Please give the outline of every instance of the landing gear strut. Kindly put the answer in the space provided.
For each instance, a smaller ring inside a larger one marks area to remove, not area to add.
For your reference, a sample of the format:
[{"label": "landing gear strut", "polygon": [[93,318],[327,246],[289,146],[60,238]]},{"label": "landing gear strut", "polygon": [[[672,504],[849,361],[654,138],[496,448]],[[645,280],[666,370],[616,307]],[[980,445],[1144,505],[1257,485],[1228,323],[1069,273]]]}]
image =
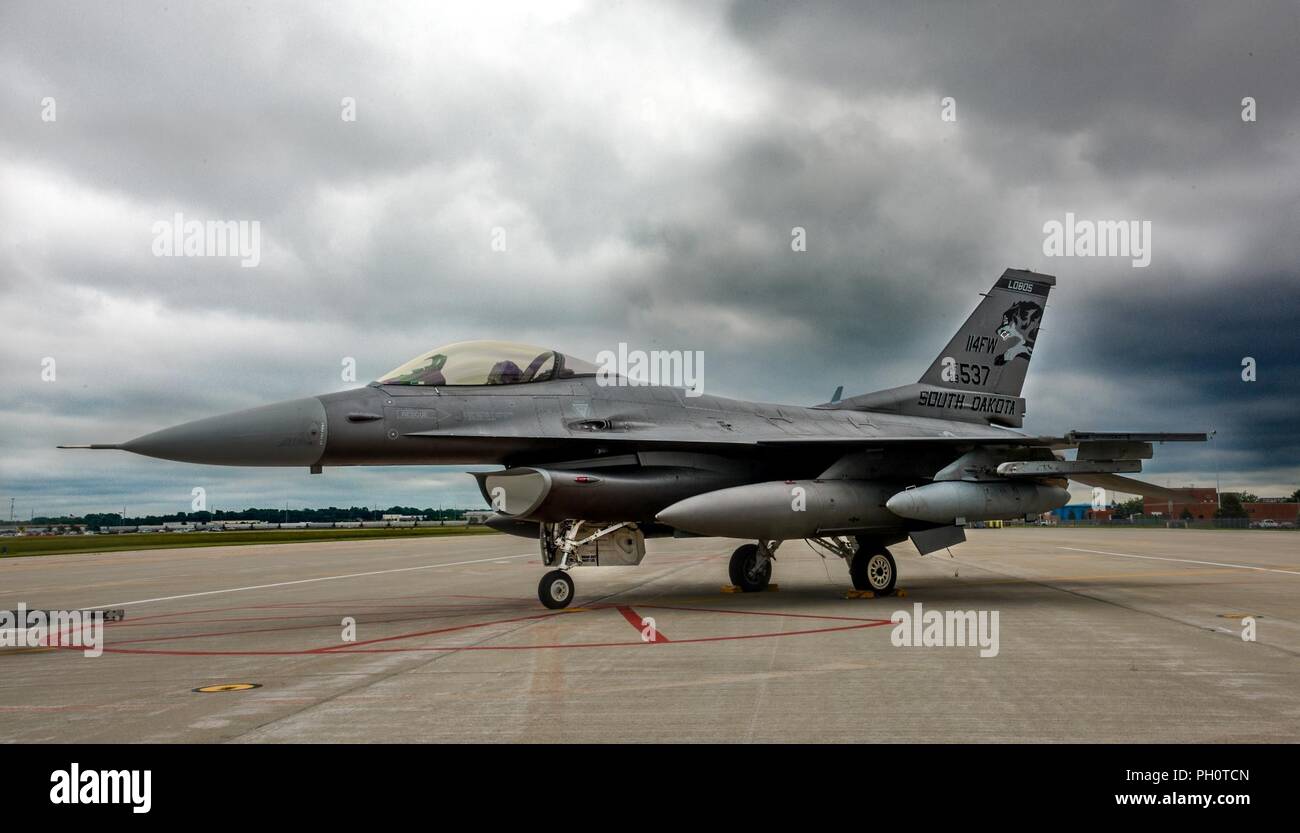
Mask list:
[{"label": "landing gear strut", "polygon": [[780,542],[760,542],[756,544],[746,544],[736,549],[731,557],[729,565],[729,576],[733,585],[740,588],[744,592],[758,592],[767,588],[770,582],[775,551]]},{"label": "landing gear strut", "polygon": [[553,523],[541,523],[539,530],[539,542],[542,561],[545,566],[554,568],[543,576],[538,587],[538,596],[543,605],[550,609],[561,609],[570,605],[575,593],[575,585],[568,573],[572,568],[587,565],[625,566],[639,564],[645,553],[644,536],[634,522],[623,522],[604,525],[575,520]]}]

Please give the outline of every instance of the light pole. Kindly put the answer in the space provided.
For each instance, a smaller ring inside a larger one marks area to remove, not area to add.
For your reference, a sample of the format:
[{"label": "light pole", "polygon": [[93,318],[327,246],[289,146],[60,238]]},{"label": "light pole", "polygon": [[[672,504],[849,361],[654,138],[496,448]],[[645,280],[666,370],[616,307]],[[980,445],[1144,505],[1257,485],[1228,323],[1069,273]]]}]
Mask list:
[{"label": "light pole", "polygon": [[[1216,502],[1218,510],[1222,508],[1220,486],[1220,466],[1217,451],[1217,443],[1212,450],[1215,462],[1216,478]],[[1217,434],[1217,429],[1212,429],[1209,436],[1212,442]]]}]

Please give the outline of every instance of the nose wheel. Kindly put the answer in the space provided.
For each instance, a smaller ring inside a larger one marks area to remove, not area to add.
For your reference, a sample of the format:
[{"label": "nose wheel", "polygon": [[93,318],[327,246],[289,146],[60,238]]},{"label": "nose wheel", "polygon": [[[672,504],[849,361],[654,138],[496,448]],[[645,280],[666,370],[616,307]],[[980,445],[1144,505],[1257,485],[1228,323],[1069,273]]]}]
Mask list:
[{"label": "nose wheel", "polygon": [[575,590],[574,582],[567,573],[561,570],[552,570],[544,575],[539,584],[538,591],[539,599],[544,606],[550,609],[562,609],[568,606],[573,599]]}]

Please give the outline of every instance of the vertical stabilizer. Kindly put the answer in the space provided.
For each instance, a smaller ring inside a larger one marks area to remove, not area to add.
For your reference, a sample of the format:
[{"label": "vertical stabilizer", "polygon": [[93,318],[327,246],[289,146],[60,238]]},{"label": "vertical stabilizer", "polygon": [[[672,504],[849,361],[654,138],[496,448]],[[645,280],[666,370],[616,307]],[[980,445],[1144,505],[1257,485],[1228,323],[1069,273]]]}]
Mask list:
[{"label": "vertical stabilizer", "polygon": [[1055,285],[1056,277],[1024,270],[1007,269],[920,379],[919,383],[945,388],[1019,397],[1035,346],[1049,291]]}]

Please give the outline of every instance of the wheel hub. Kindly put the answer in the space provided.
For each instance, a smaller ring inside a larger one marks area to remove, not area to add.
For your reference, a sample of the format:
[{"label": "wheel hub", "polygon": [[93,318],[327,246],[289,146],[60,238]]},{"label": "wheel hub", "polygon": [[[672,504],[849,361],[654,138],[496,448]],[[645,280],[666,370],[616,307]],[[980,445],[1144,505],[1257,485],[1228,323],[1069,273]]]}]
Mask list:
[{"label": "wheel hub", "polygon": [[882,588],[888,585],[890,577],[890,566],[888,560],[882,555],[877,554],[872,556],[867,565],[867,571],[870,582],[875,587]]}]

